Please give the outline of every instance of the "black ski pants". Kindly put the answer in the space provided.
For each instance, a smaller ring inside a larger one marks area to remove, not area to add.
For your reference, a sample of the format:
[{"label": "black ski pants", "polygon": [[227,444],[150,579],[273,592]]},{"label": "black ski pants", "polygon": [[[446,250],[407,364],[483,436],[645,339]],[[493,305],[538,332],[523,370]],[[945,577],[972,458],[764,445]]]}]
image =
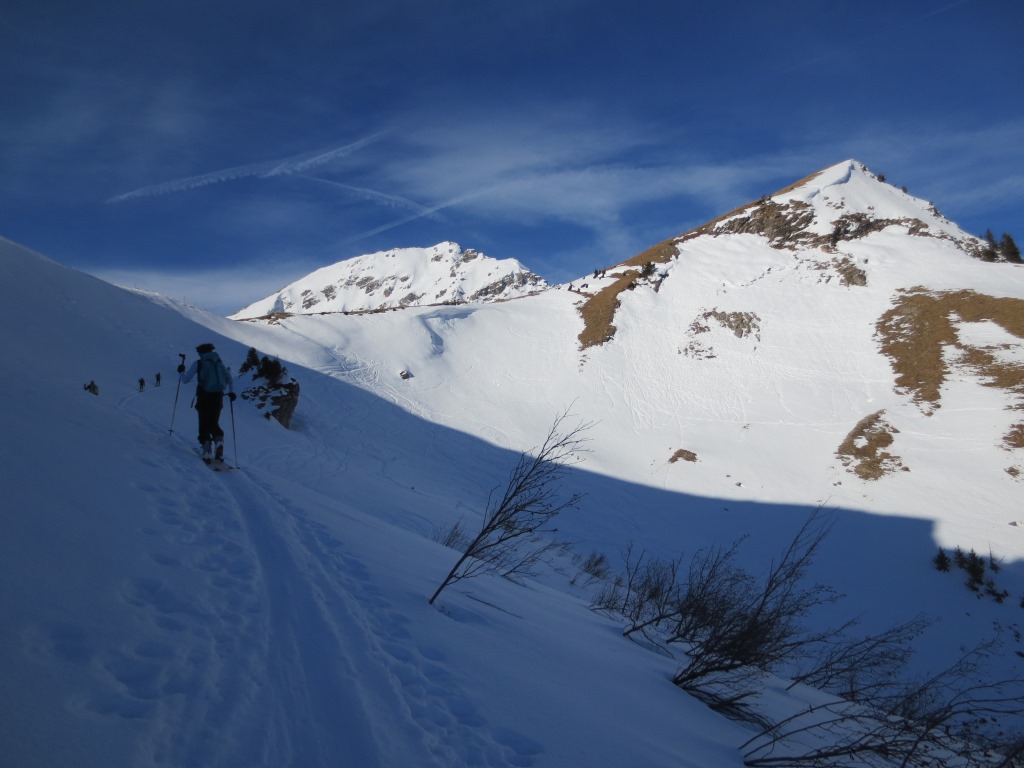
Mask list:
[{"label": "black ski pants", "polygon": [[199,432],[198,439],[201,443],[208,441],[222,440],[225,435],[219,424],[219,418],[222,410],[224,393],[218,392],[207,392],[203,390],[197,390],[195,405],[198,415]]}]

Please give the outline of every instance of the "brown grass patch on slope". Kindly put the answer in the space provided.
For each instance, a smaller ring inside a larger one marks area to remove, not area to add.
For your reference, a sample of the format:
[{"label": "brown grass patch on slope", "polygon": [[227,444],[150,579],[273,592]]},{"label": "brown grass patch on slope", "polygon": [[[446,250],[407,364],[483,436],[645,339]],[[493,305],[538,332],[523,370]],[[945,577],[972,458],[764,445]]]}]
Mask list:
[{"label": "brown grass patch on slope", "polygon": [[812,246],[819,236],[807,232],[807,228],[814,220],[814,210],[809,204],[801,201],[793,201],[783,204],[777,203],[770,199],[765,199],[754,205],[747,207],[748,215],[735,217],[725,221],[714,222],[694,231],[693,236],[704,234],[751,234],[765,237],[773,248],[795,248],[799,245]]},{"label": "brown grass patch on slope", "polygon": [[883,419],[884,411],[879,411],[862,418],[837,449],[837,455],[848,470],[864,480],[876,480],[899,469],[905,469],[900,458],[884,450],[894,442],[893,434],[900,432]]},{"label": "brown grass patch on slope", "polygon": [[863,269],[857,266],[852,258],[848,256],[841,259],[836,258],[832,260],[832,266],[839,275],[841,284],[848,286],[867,286],[867,274]]},{"label": "brown grass patch on slope", "polygon": [[[621,278],[592,297],[579,308],[584,321],[584,331],[578,336],[583,350],[609,341],[615,334],[614,314],[619,305],[619,294],[634,284],[638,273],[630,271],[624,274]],[[769,200],[768,196],[759,201],[746,204],[678,236],[665,240],[614,266],[641,268],[648,263],[667,263],[678,255],[679,244],[689,239],[705,234],[713,234],[719,223]],[[822,169],[777,192],[772,196],[785,194],[817,178],[826,169]]]},{"label": "brown grass patch on slope", "polygon": [[[582,350],[605,343],[613,337],[616,329],[613,323],[615,312],[619,305],[619,296],[621,292],[634,286],[640,274],[639,269],[628,269],[617,280],[594,295],[579,308],[584,321],[584,330],[578,336]],[[679,238],[671,238],[655,245],[621,263],[619,266],[643,268],[647,263],[666,263],[676,256],[678,252],[677,242]]]},{"label": "brown grass patch on slope", "polygon": [[706,234],[722,233],[723,230],[718,230],[719,224],[749,210],[755,209],[759,206],[771,202],[771,198],[787,194],[801,186],[809,183],[821,175],[827,169],[822,169],[803,178],[778,191],[759,200],[747,203],[728,212],[667,242],[675,242],[682,241]]},{"label": "brown grass patch on slope", "polygon": [[669,459],[669,463],[675,463],[680,460],[683,460],[688,462],[695,463],[698,461],[698,457],[695,452],[685,449],[677,449]]},{"label": "brown grass patch on slope", "polygon": [[959,351],[959,362],[982,377],[985,385],[1004,389],[1022,399],[1019,407],[1024,407],[1024,365],[999,361],[990,351],[960,343],[955,323],[993,321],[1013,336],[1024,339],[1024,299],[998,298],[967,290],[932,293],[920,287],[900,293],[891,309],[884,313],[875,326],[882,352],[890,359],[895,374],[897,391],[909,394],[917,404],[925,404],[933,410],[939,407],[941,387],[949,373],[943,352],[948,346]]},{"label": "brown grass patch on slope", "polygon": [[613,323],[615,312],[619,305],[619,293],[633,285],[640,273],[635,269],[626,272],[613,283],[594,295],[579,308],[584,322],[584,329],[578,336],[582,350],[605,343],[613,337],[616,329]]},{"label": "brown grass patch on slope", "polygon": [[622,266],[641,267],[650,262],[657,263],[667,263],[677,255],[679,237],[674,237],[657,244],[634,256],[621,263]]},{"label": "brown grass patch on slope", "polygon": [[[742,338],[752,335],[760,341],[760,318],[756,313],[748,312],[723,312],[716,309],[704,312],[701,316],[705,321],[712,319],[716,320],[722,327],[732,331],[737,338]],[[695,320],[690,329],[705,332],[710,329],[706,326],[700,327],[699,320]]]},{"label": "brown grass patch on slope", "polygon": [[1014,424],[1004,437],[1003,444],[1008,450],[1017,449],[1024,449],[1024,423]]}]

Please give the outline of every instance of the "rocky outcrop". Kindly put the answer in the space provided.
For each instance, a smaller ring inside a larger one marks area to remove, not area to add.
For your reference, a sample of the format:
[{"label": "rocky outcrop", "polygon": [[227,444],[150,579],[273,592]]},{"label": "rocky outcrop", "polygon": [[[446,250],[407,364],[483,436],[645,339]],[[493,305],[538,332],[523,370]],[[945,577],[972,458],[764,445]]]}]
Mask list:
[{"label": "rocky outcrop", "polygon": [[266,418],[274,418],[286,428],[290,428],[291,421],[299,400],[300,384],[292,377],[289,381],[276,384],[262,384],[248,388],[241,393],[241,398],[254,404],[257,409],[263,411]]},{"label": "rocky outcrop", "polygon": [[250,374],[254,385],[242,391],[241,399],[254,404],[257,409],[263,411],[266,418],[274,418],[286,428],[290,428],[291,421],[298,404],[300,388],[299,383],[292,377],[286,378],[287,370],[278,359],[260,355],[255,348],[250,348],[246,359],[239,369],[239,375]]}]

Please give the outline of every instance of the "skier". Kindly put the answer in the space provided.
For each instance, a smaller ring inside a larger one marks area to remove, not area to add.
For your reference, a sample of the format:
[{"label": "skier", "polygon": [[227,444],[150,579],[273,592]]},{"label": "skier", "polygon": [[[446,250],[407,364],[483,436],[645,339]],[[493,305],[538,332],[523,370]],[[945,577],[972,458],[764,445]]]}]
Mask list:
[{"label": "skier", "polygon": [[95,383],[94,380],[90,380],[83,388],[87,391],[94,395],[98,395],[99,391],[98,387]]},{"label": "skier", "polygon": [[159,387],[161,384],[161,374],[162,373],[158,372],[155,375],[155,386]]},{"label": "skier", "polygon": [[140,392],[144,391],[145,385],[145,379],[141,377],[138,381],[139,391]]},{"label": "skier", "polygon": [[214,460],[222,461],[224,450],[223,442],[224,434],[218,423],[225,393],[232,402],[236,399],[230,374],[224,366],[212,343],[205,343],[195,347],[199,357],[187,371],[183,362],[178,367],[181,382],[188,383],[198,374],[195,406],[198,412],[199,433],[198,439],[202,447],[202,458],[207,464]]}]

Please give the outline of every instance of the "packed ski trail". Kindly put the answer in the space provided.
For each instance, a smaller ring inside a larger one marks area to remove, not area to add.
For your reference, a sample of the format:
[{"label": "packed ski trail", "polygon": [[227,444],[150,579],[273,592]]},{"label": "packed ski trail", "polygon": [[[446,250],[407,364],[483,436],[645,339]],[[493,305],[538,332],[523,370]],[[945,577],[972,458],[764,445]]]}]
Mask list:
[{"label": "packed ski trail", "polygon": [[[181,711],[178,729],[153,734],[147,759],[179,765],[243,766],[255,764],[305,766],[483,765],[496,767],[529,765],[538,746],[507,729],[492,732],[472,698],[443,667],[448,654],[438,643],[418,642],[409,630],[411,620],[377,583],[386,576],[373,574],[342,537],[366,526],[373,536],[379,527],[338,511],[338,504],[275,473],[283,467],[273,451],[258,452],[238,471],[213,475],[193,456],[185,438],[179,437],[182,483],[196,499],[184,501],[183,508],[199,513],[164,515],[163,522],[190,535],[196,568],[209,574],[208,588],[220,599],[197,597],[206,610],[195,614],[157,583],[137,583],[132,597],[141,610],[177,614],[179,623],[209,624],[213,636],[194,625],[192,635],[211,640],[215,650],[195,674],[211,703],[200,719]],[[323,445],[313,436],[304,453],[309,460],[323,457]],[[412,595],[438,623],[452,622]],[[136,398],[124,398],[119,405],[129,411]],[[154,431],[157,425],[140,416],[139,423]],[[193,647],[190,660],[203,655]]]},{"label": "packed ski trail", "polygon": [[[367,660],[351,657],[365,645],[341,641],[335,632],[344,628],[363,628],[349,609],[346,591],[335,587],[336,600],[328,617],[323,606],[312,593],[312,585],[302,572],[302,559],[310,560],[311,552],[283,536],[286,510],[276,504],[266,491],[240,471],[222,479],[257,563],[259,583],[268,616],[265,644],[267,684],[274,691],[269,746],[279,753],[268,757],[273,764],[302,765],[356,764],[370,766],[380,765],[372,724],[368,722],[352,665],[369,666]],[[339,721],[354,727],[338,728]]]},{"label": "packed ski trail", "polygon": [[[372,632],[351,591],[357,580],[339,556],[341,548],[334,539],[327,549],[305,532],[310,524],[297,518],[298,511],[275,497],[269,484],[257,482],[246,469],[214,475],[202,464],[184,435],[170,439],[171,469],[180,479],[175,500],[161,487],[148,488],[165,500],[159,519],[163,529],[152,533],[188,545],[190,563],[154,552],[153,559],[169,568],[189,567],[207,576],[204,588],[187,596],[176,594],[166,581],[150,579],[129,580],[124,589],[124,600],[152,618],[157,627],[193,641],[186,654],[176,642],[176,659],[188,661],[178,672],[193,678],[185,687],[192,698],[201,690],[202,712],[184,711],[159,718],[167,730],[157,729],[142,760],[188,766],[381,764],[387,749],[368,716],[368,694],[358,682],[360,672],[381,667],[369,645]],[[141,672],[124,663],[121,681],[137,698],[145,692],[125,681],[133,675],[142,680]],[[129,412],[143,405],[138,395],[119,399],[117,406]],[[137,423],[161,440],[158,424],[137,413]],[[172,690],[166,686],[151,692],[165,702]],[[329,608],[314,591],[332,596]]]}]

